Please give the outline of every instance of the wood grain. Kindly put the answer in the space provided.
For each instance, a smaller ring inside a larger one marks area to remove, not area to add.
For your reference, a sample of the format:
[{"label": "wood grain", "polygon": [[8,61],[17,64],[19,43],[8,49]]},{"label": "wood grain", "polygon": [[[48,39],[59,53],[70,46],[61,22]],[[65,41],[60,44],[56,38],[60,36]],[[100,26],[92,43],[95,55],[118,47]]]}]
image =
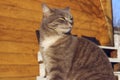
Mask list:
[{"label": "wood grain", "polygon": [[[112,32],[110,31],[112,26],[109,24],[111,26],[105,25],[109,22],[107,22],[105,16],[109,16],[111,20],[111,14],[109,6],[110,7],[111,6],[107,0],[102,0],[103,3],[104,1],[104,10],[101,6],[100,0],[65,0],[16,0],[0,0],[0,48],[0,80],[35,80],[35,75],[36,77],[39,73],[37,59],[37,53],[39,50],[39,44],[38,44],[36,35],[35,31],[39,29],[43,13],[42,12],[41,4],[44,3],[51,7],[62,8],[64,8],[68,6],[71,8],[71,13],[73,14],[74,20],[74,26],[72,32],[75,35],[82,36],[80,35],[85,35],[91,37],[95,37],[99,40],[102,45],[106,45],[111,43],[110,36]],[[8,77],[13,77],[11,78],[6,78]],[[15,77],[17,78],[12,78]]]},{"label": "wood grain", "polygon": [[[37,37],[36,36],[36,32],[25,31],[15,30],[10,30],[0,29],[0,41],[6,41],[19,42],[30,43],[34,43],[38,44]],[[32,39],[31,37],[32,35]]]},{"label": "wood grain", "polygon": [[3,78],[6,77],[27,77],[34,76],[38,76],[39,72],[38,74],[38,68],[39,70],[38,65],[0,65],[0,78],[3,77]]},{"label": "wood grain", "polygon": [[21,19],[8,17],[2,16],[0,16],[0,29],[14,30],[28,31],[32,31],[34,34],[36,29],[37,30],[38,30],[40,26],[40,22],[33,21]]},{"label": "wood grain", "polygon": [[[0,46],[1,44],[0,49],[0,53],[18,53],[18,54],[22,53],[26,53],[37,54],[38,50],[38,44],[30,43],[24,43],[16,42],[4,41],[0,41]],[[17,56],[16,55],[16,57],[17,57]]]},{"label": "wood grain", "polygon": [[108,31],[110,42],[111,45],[115,45],[112,43],[114,42],[113,39],[113,31],[112,20],[113,22],[112,15],[112,8],[111,4],[112,6],[112,1],[110,0],[100,0],[101,2],[101,3],[105,17],[106,23],[106,25],[108,29]]},{"label": "wood grain", "polygon": [[10,65],[17,65],[15,64],[22,65],[26,65],[24,64],[29,65],[27,64],[31,65],[29,64],[34,65],[38,64],[37,58],[37,54],[28,53],[30,54],[24,53],[19,53],[21,54],[13,53],[0,53],[0,65],[7,65],[5,64]]},{"label": "wood grain", "polygon": [[111,21],[112,19],[112,8],[111,4],[112,6],[112,1],[110,0],[100,0],[101,2],[102,7],[104,11],[104,15],[107,16]]},{"label": "wood grain", "polygon": [[[6,80],[9,79],[5,77],[17,77],[15,78],[9,78],[12,80],[35,80],[35,77],[39,74],[37,58],[38,46],[39,48],[38,43],[35,31],[38,29],[39,29],[40,22],[40,18],[42,17],[39,17],[40,13],[40,11],[33,10],[35,7],[34,8],[31,6],[33,4],[34,6],[37,2],[36,1],[26,0],[25,1],[25,2],[21,0],[0,0],[0,46],[0,79]],[[30,9],[26,6],[29,5],[29,7],[32,7],[33,9]],[[16,78],[18,77],[25,77],[23,78]],[[31,5],[30,5],[27,3],[31,3]],[[35,2],[35,4],[32,3]],[[25,7],[22,7],[23,6]],[[2,77],[4,78],[1,78]],[[26,77],[28,78],[25,78]]]},{"label": "wood grain", "polygon": [[[35,27],[38,28],[41,21],[42,15],[42,10],[40,5],[43,3],[45,3],[49,5],[51,7],[57,7],[62,8],[68,6],[70,6],[72,13],[74,17],[75,22],[74,26],[73,31],[72,33],[78,35],[85,35],[80,33],[76,33],[76,27],[78,31],[79,30],[82,28],[84,28],[84,31],[90,29],[88,30],[93,30],[93,29],[98,31],[100,32],[93,37],[100,36],[98,37],[97,37],[101,44],[104,45],[109,44],[110,40],[111,37],[108,36],[110,36],[112,32],[109,32],[109,28],[107,28],[106,23],[105,16],[103,10],[103,9],[99,0],[94,0],[96,1],[90,0],[82,0],[72,1],[68,0],[64,1],[58,0],[50,0],[52,1],[46,0],[26,0],[23,2],[24,1],[12,0],[6,0],[4,1],[0,1],[1,6],[0,9],[1,10],[0,15],[5,17],[14,18],[19,20],[20,19],[27,21],[27,20],[32,21],[33,21],[37,22]],[[105,34],[103,33],[104,29],[102,29],[103,31],[101,31],[101,27],[102,28],[108,29],[107,30]],[[104,37],[104,35],[107,36],[108,39],[104,40],[102,39],[106,39]],[[105,10],[108,10],[109,14],[110,13],[108,9],[106,7]],[[90,34],[85,34],[87,37]],[[21,24],[20,26],[25,26]],[[30,30],[32,30],[31,27]],[[18,29],[20,28],[19,26]],[[106,3],[108,3],[107,1]],[[6,3],[7,2],[9,3]],[[100,34],[102,35],[99,35]]]},{"label": "wood grain", "polygon": [[5,0],[3,1],[4,0],[0,1],[0,4],[9,5],[10,6],[17,7],[21,8],[35,11],[39,11],[41,7],[41,1],[35,0],[23,0],[25,1],[19,0]]},{"label": "wood grain", "polygon": [[0,15],[3,16],[15,18],[27,20],[36,21],[40,21],[40,17],[37,16],[40,16],[40,12],[36,11],[29,10],[17,7],[8,5],[1,4],[0,7]]},{"label": "wood grain", "polygon": [[36,77],[16,77],[12,78],[8,77],[10,78],[0,78],[0,80],[36,80]]}]

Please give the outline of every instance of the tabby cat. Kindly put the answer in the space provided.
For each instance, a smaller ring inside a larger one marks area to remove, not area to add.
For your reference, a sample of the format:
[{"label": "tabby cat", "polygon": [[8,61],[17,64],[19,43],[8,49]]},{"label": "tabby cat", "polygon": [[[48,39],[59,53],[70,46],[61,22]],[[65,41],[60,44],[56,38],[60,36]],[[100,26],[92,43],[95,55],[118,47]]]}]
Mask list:
[{"label": "tabby cat", "polygon": [[108,60],[108,59],[104,52],[96,45],[90,41],[84,38],[71,35],[70,33],[73,25],[73,18],[68,7],[64,9],[49,8],[47,5],[43,4],[42,6],[43,12],[43,16],[42,23],[40,29],[40,51],[41,51],[47,74],[47,80],[115,80],[114,73],[113,75],[113,70],[109,61]]}]

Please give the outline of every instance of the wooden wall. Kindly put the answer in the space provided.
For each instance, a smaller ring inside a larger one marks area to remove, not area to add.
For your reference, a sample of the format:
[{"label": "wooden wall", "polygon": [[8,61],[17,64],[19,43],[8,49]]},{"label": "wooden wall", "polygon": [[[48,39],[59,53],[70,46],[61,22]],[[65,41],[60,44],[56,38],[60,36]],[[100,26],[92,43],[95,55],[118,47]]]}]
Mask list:
[{"label": "wooden wall", "polygon": [[[0,0],[0,80],[36,80],[36,75],[37,77],[39,72],[37,58],[37,53],[39,49],[38,48],[38,43],[35,30],[39,29],[40,21],[40,2],[35,0]],[[37,9],[39,10],[36,10]]]},{"label": "wooden wall", "polygon": [[[0,80],[35,80],[35,77],[39,74],[37,58],[37,53],[39,49],[38,41],[37,40],[35,31],[39,29],[40,24],[42,16],[42,14],[41,3],[45,3],[49,5],[48,6],[52,7],[63,8],[67,6],[69,6],[73,15],[74,19],[74,27],[72,31],[73,34],[81,36],[81,35],[92,36],[90,37],[95,37],[101,41],[99,42],[103,45],[109,45],[111,42],[111,38],[110,36],[111,32],[109,32],[109,28],[111,28],[111,25],[110,27],[106,26],[107,20],[106,22],[105,15],[107,15],[103,13],[103,10],[101,6],[100,0],[53,0],[0,0]],[[107,1],[108,0],[102,0],[106,5]],[[106,8],[108,11],[107,13],[110,11]]]}]

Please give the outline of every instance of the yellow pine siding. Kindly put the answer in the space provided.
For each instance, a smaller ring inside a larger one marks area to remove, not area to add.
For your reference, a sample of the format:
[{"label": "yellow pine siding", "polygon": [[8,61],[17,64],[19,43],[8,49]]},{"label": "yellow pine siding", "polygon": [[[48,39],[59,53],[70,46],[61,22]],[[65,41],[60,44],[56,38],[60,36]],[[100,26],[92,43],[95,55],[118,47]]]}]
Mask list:
[{"label": "yellow pine siding", "polygon": [[37,70],[38,72],[38,65],[14,65],[10,64],[12,65],[0,65],[0,78],[13,77],[27,77],[36,76],[34,77],[38,76],[35,74],[38,74]]},{"label": "yellow pine siding", "polygon": [[38,63],[37,60],[37,54],[29,53],[8,53],[4,52],[3,54],[1,51],[0,56],[0,65],[7,65],[5,64],[10,65],[17,65],[15,64],[20,65],[33,65]]},{"label": "yellow pine siding", "polygon": [[[106,24],[107,22],[105,17],[106,15],[110,17],[110,19],[112,19],[110,11],[111,11],[110,4],[107,0],[101,0],[103,4],[103,8],[101,5],[100,0],[0,0],[0,80],[35,80],[35,77],[39,75],[39,68],[37,60],[37,52],[39,51],[39,47],[35,31],[39,29],[43,13],[42,14],[41,4],[44,3],[49,4],[47,5],[51,7],[62,8],[69,6],[73,15],[74,19],[74,26],[72,32],[74,34],[79,36],[84,35],[92,37],[96,37],[100,42],[102,45],[106,45],[110,44],[112,40],[111,35],[112,31],[111,26],[112,28],[111,24],[107,25]],[[109,31],[111,28],[111,32]]]},{"label": "yellow pine siding", "polygon": [[22,77],[12,78],[8,77],[10,78],[0,78],[0,80],[36,80],[36,77]]},{"label": "yellow pine siding", "polygon": [[0,30],[4,30],[3,29],[10,31],[8,30],[20,30],[21,32],[25,31],[23,32],[28,31],[32,31],[35,35],[35,30],[39,29],[40,23],[40,22],[33,21],[21,19],[8,17],[2,16],[0,14]]},{"label": "yellow pine siding", "polygon": [[[32,32],[25,30],[27,31],[13,30],[4,30],[6,29],[2,30],[0,28],[0,41],[9,41],[18,42],[31,43],[38,44],[36,37],[36,35],[35,31],[33,32],[32,30]],[[31,35],[32,37],[30,40]]]},{"label": "yellow pine siding", "polygon": [[[23,53],[28,53],[37,54],[38,48],[38,44],[32,43],[26,43],[20,42],[6,41],[0,41],[0,46],[1,44],[0,48],[0,52],[13,53],[20,53],[18,54]],[[17,58],[16,57],[16,59],[17,59]]]}]

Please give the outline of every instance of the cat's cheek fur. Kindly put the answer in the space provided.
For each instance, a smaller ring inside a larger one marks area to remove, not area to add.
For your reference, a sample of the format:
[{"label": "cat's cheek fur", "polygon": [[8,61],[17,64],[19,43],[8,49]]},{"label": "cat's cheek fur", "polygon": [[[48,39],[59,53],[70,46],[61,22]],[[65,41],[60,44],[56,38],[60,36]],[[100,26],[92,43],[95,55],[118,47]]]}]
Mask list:
[{"label": "cat's cheek fur", "polygon": [[[61,25],[57,27],[59,28],[56,28],[57,32],[59,32],[61,34],[67,33],[71,31],[72,27],[72,25],[68,24],[70,25],[65,26],[67,25]],[[61,28],[61,26],[62,26],[62,27]]]}]

